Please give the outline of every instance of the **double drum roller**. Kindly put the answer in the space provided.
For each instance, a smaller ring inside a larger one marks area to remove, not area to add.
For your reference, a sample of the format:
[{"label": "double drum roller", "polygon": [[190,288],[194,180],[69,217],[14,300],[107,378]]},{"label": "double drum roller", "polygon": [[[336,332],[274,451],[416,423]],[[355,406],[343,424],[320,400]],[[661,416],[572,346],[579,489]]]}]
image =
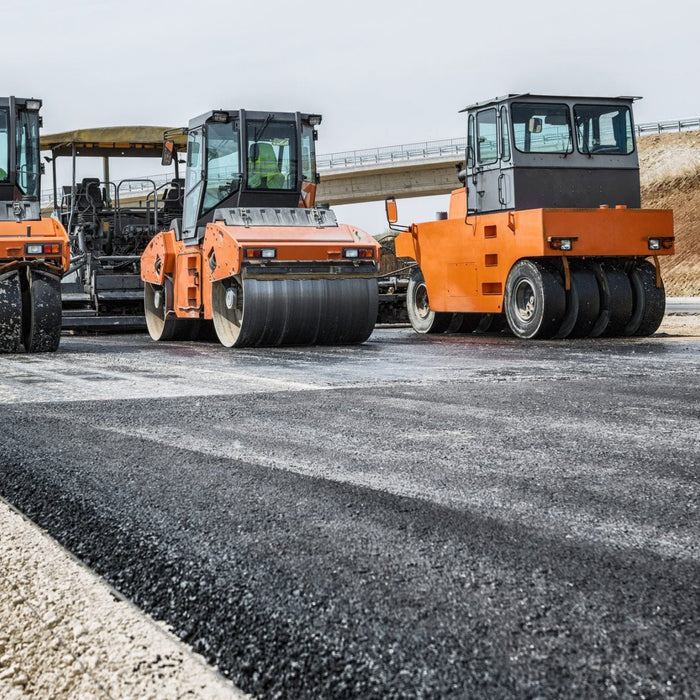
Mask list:
[{"label": "double drum roller", "polygon": [[[338,223],[329,208],[314,208],[317,174],[315,168],[315,128],[321,121],[320,115],[297,113],[271,113],[234,110],[210,112],[191,121],[187,131],[188,165],[183,219],[174,221],[173,229],[154,236],[141,257],[141,272],[145,285],[145,313],[149,332],[155,340],[194,339],[215,336],[226,347],[362,343],[371,335],[377,318],[379,243],[358,228]],[[170,141],[165,149],[174,154],[177,146]]]},{"label": "double drum roller", "polygon": [[58,349],[61,332],[61,301],[60,280],[69,267],[69,239],[62,225],[54,219],[41,219],[39,196],[41,174],[39,129],[41,100],[0,96],[0,353],[18,353],[23,347],[26,352],[52,352]]},{"label": "double drum roller", "polygon": [[216,338],[227,347],[297,345],[333,345],[362,343],[370,337],[376,321],[378,305],[377,283],[375,279],[301,279],[267,280],[229,278],[213,284],[211,288],[212,321],[181,319],[166,314],[166,289],[173,287],[169,279],[163,288],[146,283],[145,300],[146,321],[151,336],[156,340],[206,340]]}]

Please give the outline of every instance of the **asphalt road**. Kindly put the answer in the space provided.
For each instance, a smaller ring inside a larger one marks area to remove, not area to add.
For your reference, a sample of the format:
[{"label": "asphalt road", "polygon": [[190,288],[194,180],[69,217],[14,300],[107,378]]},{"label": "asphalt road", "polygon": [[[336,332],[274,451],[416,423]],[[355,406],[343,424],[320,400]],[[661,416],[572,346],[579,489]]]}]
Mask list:
[{"label": "asphalt road", "polygon": [[58,354],[4,356],[0,372],[0,492],[143,609],[166,622],[246,691],[266,698],[397,697],[544,698],[577,697],[698,697],[700,693],[700,483],[700,337],[532,342],[500,337],[420,337],[407,330],[377,330],[367,345],[351,348],[227,350],[215,344],[153,344],[142,336],[64,338]]}]

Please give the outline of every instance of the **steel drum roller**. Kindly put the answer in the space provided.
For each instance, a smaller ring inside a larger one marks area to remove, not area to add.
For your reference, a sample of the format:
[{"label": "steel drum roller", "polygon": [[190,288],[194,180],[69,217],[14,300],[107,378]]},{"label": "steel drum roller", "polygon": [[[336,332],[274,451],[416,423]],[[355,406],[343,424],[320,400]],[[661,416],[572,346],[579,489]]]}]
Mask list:
[{"label": "steel drum roller", "polygon": [[378,289],[376,279],[359,278],[317,279],[268,279],[245,278],[242,282],[236,277],[214,283],[212,291],[212,305],[215,329],[221,342],[227,347],[326,344],[331,345],[363,343],[371,334],[376,321],[378,304]]}]

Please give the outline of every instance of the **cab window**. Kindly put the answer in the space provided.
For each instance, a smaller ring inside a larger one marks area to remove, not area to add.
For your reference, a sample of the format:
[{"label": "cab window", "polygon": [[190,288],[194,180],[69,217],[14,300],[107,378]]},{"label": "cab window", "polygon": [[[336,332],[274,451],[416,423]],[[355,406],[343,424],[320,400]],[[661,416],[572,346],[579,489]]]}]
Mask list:
[{"label": "cab window", "polygon": [[496,162],[498,156],[497,143],[497,138],[496,109],[488,109],[477,113],[476,119],[477,141],[477,159],[480,164],[490,164]]},{"label": "cab window", "polygon": [[39,197],[39,120],[38,113],[21,110],[18,114],[17,131],[17,186],[28,199]]},{"label": "cab window", "polygon": [[203,169],[202,156],[202,147],[203,137],[201,128],[190,132],[188,137],[187,154],[186,185],[185,183],[186,199],[183,221],[183,227],[186,231],[193,232],[199,215],[199,208],[202,185],[202,173]]},{"label": "cab window", "polygon": [[301,159],[302,179],[308,182],[314,182],[316,169],[314,154],[315,153],[313,135],[313,126],[306,124],[302,125],[301,150],[302,148]]},{"label": "cab window", "polygon": [[517,150],[524,153],[542,153],[561,154],[573,152],[573,143],[569,110],[567,104],[514,102],[511,107],[511,114],[513,126],[514,144]]},{"label": "cab window", "polygon": [[232,120],[226,123],[216,122],[207,123],[207,166],[206,185],[203,207],[203,211],[208,211],[216,206],[222,201],[238,190],[240,186],[241,170],[240,165],[238,120]]},{"label": "cab window", "polygon": [[296,189],[297,172],[296,129],[294,122],[277,122],[267,119],[262,121],[258,120],[250,120],[247,124],[247,148],[248,170],[247,189],[288,190]]},{"label": "cab window", "polygon": [[9,110],[0,107],[0,181],[6,181],[9,176]]},{"label": "cab window", "polygon": [[467,167],[471,168],[474,167],[474,154],[475,134],[474,117],[471,113],[468,118],[468,130],[467,153]]},{"label": "cab window", "polygon": [[632,153],[634,149],[634,142],[630,111],[626,106],[598,105],[574,105],[574,117],[576,126],[577,146],[582,153],[590,155],[599,154],[608,154],[627,155]]},{"label": "cab window", "polygon": [[508,123],[508,115],[506,107],[501,107],[501,131],[502,151],[501,158],[505,161],[509,161],[511,157],[509,132]]}]

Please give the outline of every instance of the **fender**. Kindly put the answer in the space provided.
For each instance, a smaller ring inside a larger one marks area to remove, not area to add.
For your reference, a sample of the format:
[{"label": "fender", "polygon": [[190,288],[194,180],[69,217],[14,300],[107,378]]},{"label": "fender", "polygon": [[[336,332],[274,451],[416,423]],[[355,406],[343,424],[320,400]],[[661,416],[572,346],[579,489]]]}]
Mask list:
[{"label": "fender", "polygon": [[242,247],[227,226],[210,222],[206,228],[203,244],[204,258],[203,268],[208,271],[209,279],[212,282],[218,281],[239,274],[242,263]]},{"label": "fender", "polygon": [[172,275],[175,271],[176,249],[175,231],[171,230],[156,235],[148,244],[141,257],[141,279],[152,284],[163,285],[166,274]]}]

